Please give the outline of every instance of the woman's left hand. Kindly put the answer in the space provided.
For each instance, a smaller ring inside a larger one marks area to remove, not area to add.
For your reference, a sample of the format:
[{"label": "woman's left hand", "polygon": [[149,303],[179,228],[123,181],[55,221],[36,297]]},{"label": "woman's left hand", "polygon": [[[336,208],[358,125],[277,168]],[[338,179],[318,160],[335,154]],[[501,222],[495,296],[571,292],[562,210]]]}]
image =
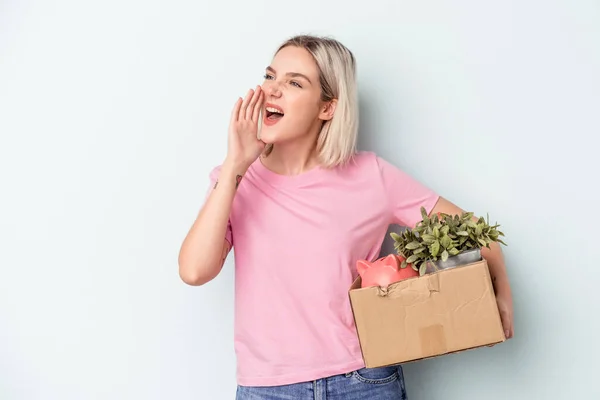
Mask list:
[{"label": "woman's left hand", "polygon": [[506,338],[509,339],[513,337],[514,335],[513,312],[513,308],[511,296],[506,296],[501,292],[496,295],[496,299],[502,323]]}]

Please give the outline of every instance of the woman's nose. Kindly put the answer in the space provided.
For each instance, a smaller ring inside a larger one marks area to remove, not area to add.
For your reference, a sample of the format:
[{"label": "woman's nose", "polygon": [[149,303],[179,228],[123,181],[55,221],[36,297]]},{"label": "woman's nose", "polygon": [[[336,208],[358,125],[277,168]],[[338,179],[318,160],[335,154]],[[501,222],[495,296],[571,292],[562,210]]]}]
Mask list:
[{"label": "woman's nose", "polygon": [[281,95],[281,91],[278,84],[273,82],[266,83],[268,84],[263,85],[263,89],[268,96],[275,97],[280,97]]}]

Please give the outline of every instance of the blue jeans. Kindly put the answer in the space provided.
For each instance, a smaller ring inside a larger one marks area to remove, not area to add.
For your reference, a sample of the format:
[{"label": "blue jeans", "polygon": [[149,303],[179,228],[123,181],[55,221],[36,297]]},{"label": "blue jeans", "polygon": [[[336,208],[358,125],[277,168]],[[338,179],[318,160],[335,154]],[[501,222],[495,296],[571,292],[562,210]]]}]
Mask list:
[{"label": "blue jeans", "polygon": [[345,374],[333,376],[313,381],[280,386],[264,387],[256,387],[238,386],[236,400],[361,400],[365,399],[372,400],[407,400],[403,374],[401,366],[393,366],[391,367],[365,368]]}]

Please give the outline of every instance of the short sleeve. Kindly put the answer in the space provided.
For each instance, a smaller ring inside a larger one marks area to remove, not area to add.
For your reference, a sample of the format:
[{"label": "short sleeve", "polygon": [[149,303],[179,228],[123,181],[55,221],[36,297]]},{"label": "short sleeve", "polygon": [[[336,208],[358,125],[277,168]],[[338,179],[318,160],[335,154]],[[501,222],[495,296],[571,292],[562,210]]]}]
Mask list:
[{"label": "short sleeve", "polygon": [[[209,177],[210,181],[210,185],[206,194],[205,199],[206,200],[214,188],[216,182],[217,182],[220,172],[220,166],[216,167],[210,172]],[[233,246],[233,242],[231,222],[229,218],[228,220],[225,239],[228,241],[231,246]]]},{"label": "short sleeve", "polygon": [[420,208],[424,207],[427,213],[429,214],[439,199],[439,195],[403,171],[378,156],[377,161],[382,182],[391,213],[392,223],[407,227],[412,228],[422,219]]}]

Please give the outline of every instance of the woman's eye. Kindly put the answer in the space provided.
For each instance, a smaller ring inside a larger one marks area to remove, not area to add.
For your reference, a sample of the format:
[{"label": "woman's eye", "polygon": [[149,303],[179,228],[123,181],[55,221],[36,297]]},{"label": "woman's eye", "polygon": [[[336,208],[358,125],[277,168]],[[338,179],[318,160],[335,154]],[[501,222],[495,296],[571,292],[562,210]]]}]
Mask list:
[{"label": "woman's eye", "polygon": [[291,81],[290,83],[294,86],[299,87],[297,88],[302,88],[302,87],[299,83],[295,81]]},{"label": "woman's eye", "polygon": [[274,78],[270,75],[268,74],[265,74],[264,77],[265,80],[269,80]]}]

